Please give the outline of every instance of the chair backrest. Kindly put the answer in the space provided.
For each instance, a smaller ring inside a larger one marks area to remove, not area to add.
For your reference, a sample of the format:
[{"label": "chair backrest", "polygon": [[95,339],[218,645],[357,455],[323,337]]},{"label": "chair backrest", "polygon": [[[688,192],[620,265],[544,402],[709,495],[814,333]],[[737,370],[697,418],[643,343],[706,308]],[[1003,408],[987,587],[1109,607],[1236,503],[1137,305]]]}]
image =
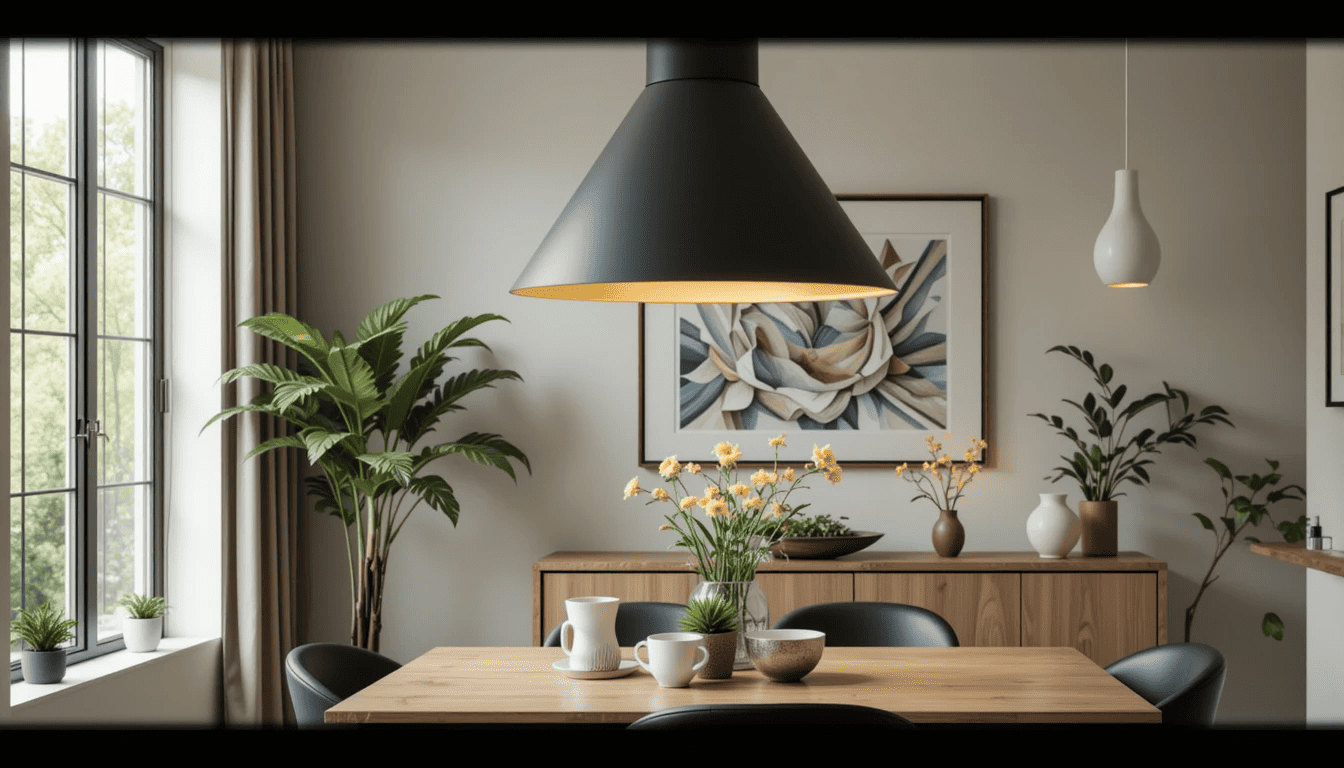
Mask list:
[{"label": "chair backrest", "polygon": [[300,728],[323,726],[326,710],[399,668],[400,664],[375,652],[343,644],[315,643],[296,647],[287,655],[285,665],[290,698]]},{"label": "chair backrest", "polygon": [[902,716],[880,709],[850,704],[788,703],[784,704],[728,704],[694,705],[666,709],[646,715],[628,726],[626,730],[647,731],[695,729],[705,730],[788,729],[797,734],[800,727],[824,726],[830,730],[847,728],[877,730],[908,730],[916,727]]},{"label": "chair backrest", "polygon": [[1195,727],[1209,727],[1213,724],[1226,676],[1226,666],[1223,654],[1211,647],[1197,642],[1159,646],[1141,651],[1119,660],[1106,667],[1106,671],[1161,711],[1164,725]]},{"label": "chair backrest", "polygon": [[775,629],[810,629],[825,632],[827,647],[958,647],[959,641],[950,624],[935,612],[921,607],[897,603],[879,602],[840,602],[809,605],[792,611],[776,622]]},{"label": "chair backrest", "polygon": [[[629,647],[655,633],[680,632],[679,621],[687,609],[684,604],[663,602],[622,602],[618,605],[615,623],[615,630],[618,644],[623,647]],[[544,647],[560,647],[560,624],[551,630],[543,644]]]}]

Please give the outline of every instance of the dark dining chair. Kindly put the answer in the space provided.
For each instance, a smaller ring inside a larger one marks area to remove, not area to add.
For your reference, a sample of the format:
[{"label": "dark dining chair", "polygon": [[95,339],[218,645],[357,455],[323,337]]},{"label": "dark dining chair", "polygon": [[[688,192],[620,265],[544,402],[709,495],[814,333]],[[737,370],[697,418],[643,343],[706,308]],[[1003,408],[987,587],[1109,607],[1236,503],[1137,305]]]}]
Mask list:
[{"label": "dark dining chair", "polygon": [[826,647],[959,647],[959,641],[952,626],[936,613],[924,608],[905,604],[884,602],[838,602],[817,604],[801,607],[784,616],[775,625],[775,629],[809,629],[824,632]]},{"label": "dark dining chair", "polygon": [[314,728],[324,726],[324,714],[326,710],[398,669],[400,664],[378,653],[348,645],[331,643],[315,643],[296,647],[286,657],[285,666],[290,698],[300,728]]},{"label": "dark dining chair", "polygon": [[[615,622],[615,629],[618,645],[625,647],[629,647],[655,633],[680,632],[679,621],[686,611],[685,604],[662,602],[635,602],[619,602]],[[561,643],[560,634],[560,624],[552,629],[543,643],[543,647],[559,647]]]},{"label": "dark dining chair", "polygon": [[1199,728],[1209,728],[1213,724],[1226,676],[1225,659],[1219,651],[1207,645],[1196,643],[1180,643],[1153,647],[1123,658],[1106,667],[1106,671],[1161,711],[1164,725]]},{"label": "dark dining chair", "polygon": [[630,724],[626,730],[637,731],[698,730],[739,731],[743,729],[791,731],[797,734],[799,728],[825,727],[829,730],[848,729],[879,731],[909,730],[915,727],[911,722],[896,714],[881,709],[851,704],[783,703],[779,704],[716,704],[694,705],[665,709],[649,714]]}]

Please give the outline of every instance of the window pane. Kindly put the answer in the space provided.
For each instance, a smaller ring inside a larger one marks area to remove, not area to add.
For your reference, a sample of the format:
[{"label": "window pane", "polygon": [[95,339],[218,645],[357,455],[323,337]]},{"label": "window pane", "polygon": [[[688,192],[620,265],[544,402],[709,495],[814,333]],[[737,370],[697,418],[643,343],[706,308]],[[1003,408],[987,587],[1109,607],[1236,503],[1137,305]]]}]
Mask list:
[{"label": "window pane", "polygon": [[112,483],[152,479],[148,477],[150,436],[149,342],[104,339],[99,341],[99,418],[108,438],[99,442],[100,483]]},{"label": "window pane", "polygon": [[10,158],[13,163],[22,163],[22,140],[23,100],[22,79],[23,73],[22,40],[11,40],[9,47],[9,87],[10,143]]},{"label": "window pane", "polygon": [[144,338],[149,337],[149,322],[147,304],[149,293],[148,265],[151,242],[149,225],[151,210],[148,205],[100,193],[99,230],[99,332],[103,334]]},{"label": "window pane", "polygon": [[[73,186],[27,174],[24,179],[23,266],[25,289],[22,293],[24,328],[63,332],[67,331],[70,254]],[[11,294],[11,303],[19,297]]]},{"label": "window pane", "polygon": [[22,335],[11,333],[10,379],[10,463],[10,493],[17,493],[23,490],[22,464],[23,460],[22,439],[23,433],[23,358]]},{"label": "window pane", "polygon": [[11,328],[22,327],[22,304],[20,300],[23,294],[23,250],[22,237],[24,229],[21,221],[16,219],[15,213],[24,211],[23,198],[23,173],[12,170],[9,178],[10,190],[9,188],[11,217],[10,232],[10,252],[11,266],[10,289],[11,305]]},{"label": "window pane", "polygon": [[40,41],[24,40],[22,46],[24,144],[23,149],[23,164],[66,176],[72,176],[71,126],[71,71],[72,49],[69,41]]},{"label": "window pane", "polygon": [[[66,575],[72,572],[71,549],[68,545],[69,523],[73,493],[56,493],[11,500],[12,514],[18,513],[17,507],[22,506],[22,511],[13,519],[22,521],[21,535],[12,535],[12,542],[22,542],[22,552],[12,544],[11,558],[23,566],[18,575],[11,569],[14,585],[21,585],[22,607],[32,608],[49,601],[62,611],[69,612],[72,585]],[[12,609],[17,610],[21,603],[13,602]]]},{"label": "window pane", "polygon": [[149,69],[147,59],[117,46],[99,42],[99,116],[99,185],[148,198],[149,90]]},{"label": "window pane", "polygon": [[65,337],[27,335],[24,339],[24,378],[23,395],[24,427],[24,490],[29,491],[71,487],[69,452],[74,431],[71,421],[68,394],[70,377],[69,370],[71,340]]},{"label": "window pane", "polygon": [[114,611],[122,595],[132,592],[143,594],[150,592],[148,573],[149,552],[146,524],[148,517],[149,488],[145,485],[100,489],[98,496],[99,504],[99,529],[102,533],[98,546],[98,641],[121,634],[121,624]]}]

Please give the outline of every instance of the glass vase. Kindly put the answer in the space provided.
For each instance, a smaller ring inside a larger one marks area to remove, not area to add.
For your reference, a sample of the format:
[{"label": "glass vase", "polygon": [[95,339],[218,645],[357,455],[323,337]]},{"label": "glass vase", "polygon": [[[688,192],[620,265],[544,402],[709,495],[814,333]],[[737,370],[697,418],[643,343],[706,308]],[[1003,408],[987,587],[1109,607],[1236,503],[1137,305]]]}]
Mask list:
[{"label": "glass vase", "polygon": [[754,580],[741,582],[724,582],[702,581],[692,591],[689,600],[693,601],[718,596],[732,603],[736,609],[738,622],[737,647],[733,669],[738,670],[752,669],[753,665],[747,652],[745,642],[746,632],[769,628],[769,608],[765,593]]}]

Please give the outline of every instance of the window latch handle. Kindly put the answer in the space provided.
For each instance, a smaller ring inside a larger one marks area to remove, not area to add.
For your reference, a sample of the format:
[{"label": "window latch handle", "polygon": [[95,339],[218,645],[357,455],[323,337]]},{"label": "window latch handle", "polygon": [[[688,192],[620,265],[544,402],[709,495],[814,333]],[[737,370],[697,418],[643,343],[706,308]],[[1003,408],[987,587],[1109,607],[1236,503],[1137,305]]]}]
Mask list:
[{"label": "window latch handle", "polygon": [[107,441],[109,438],[108,434],[102,429],[100,420],[90,420],[85,423],[85,428],[83,432],[78,432],[70,438],[73,439],[83,439],[91,442],[96,438],[100,437]]}]

